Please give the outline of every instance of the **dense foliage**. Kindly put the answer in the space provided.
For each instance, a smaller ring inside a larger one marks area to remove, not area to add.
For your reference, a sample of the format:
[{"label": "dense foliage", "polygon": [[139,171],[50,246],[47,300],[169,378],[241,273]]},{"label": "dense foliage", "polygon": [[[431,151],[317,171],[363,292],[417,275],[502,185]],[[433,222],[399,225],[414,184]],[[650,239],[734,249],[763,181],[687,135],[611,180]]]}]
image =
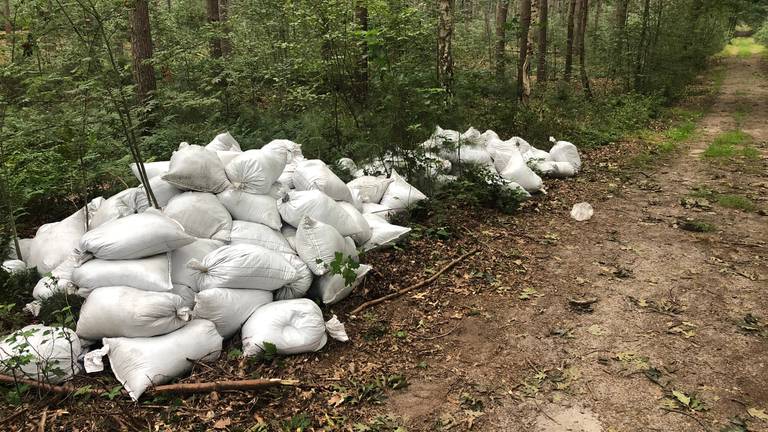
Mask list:
[{"label": "dense foliage", "polygon": [[[520,135],[545,148],[549,134],[584,146],[605,144],[655,117],[663,104],[680,96],[687,82],[705,65],[707,57],[720,49],[738,22],[757,26],[764,14],[759,1],[735,0],[597,0],[590,3],[586,33],[586,68],[593,86],[592,98],[584,94],[578,79],[563,81],[570,1],[550,0],[545,81],[534,82],[531,98],[521,104],[514,89],[519,24],[518,1],[484,0],[453,2],[453,78],[450,91],[439,83],[436,51],[438,12],[434,3],[421,0],[314,1],[310,0],[218,0],[218,15],[211,18],[210,1],[176,0],[148,3],[153,54],[145,63],[152,66],[156,87],[148,98],[137,97],[135,66],[132,62],[132,11],[140,1],[89,0],[11,1],[0,67],[0,201],[4,221],[14,217],[29,222],[55,220],[81,206],[87,198],[136,183],[128,170],[130,132],[140,137],[143,158],[165,160],[181,141],[206,144],[217,132],[229,129],[246,148],[257,147],[274,138],[285,137],[301,143],[307,156],[331,161],[342,155],[362,159],[395,148],[410,148],[427,138],[435,125],[464,130],[470,125],[497,130],[501,136]],[[496,13],[503,4],[509,5],[509,17],[496,27]],[[626,19],[617,18],[616,8],[626,5]],[[531,43],[535,55],[538,35],[535,31]],[[535,61],[530,74],[536,76]]]}]

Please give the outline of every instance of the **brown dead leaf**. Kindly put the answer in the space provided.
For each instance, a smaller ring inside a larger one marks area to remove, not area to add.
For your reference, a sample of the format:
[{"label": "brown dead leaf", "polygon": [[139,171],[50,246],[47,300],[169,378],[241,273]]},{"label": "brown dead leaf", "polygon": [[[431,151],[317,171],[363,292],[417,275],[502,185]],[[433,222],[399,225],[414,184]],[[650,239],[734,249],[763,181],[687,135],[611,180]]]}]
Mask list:
[{"label": "brown dead leaf", "polygon": [[216,429],[225,429],[229,426],[230,426],[232,422],[230,418],[226,417],[218,420],[214,423],[213,428]]}]

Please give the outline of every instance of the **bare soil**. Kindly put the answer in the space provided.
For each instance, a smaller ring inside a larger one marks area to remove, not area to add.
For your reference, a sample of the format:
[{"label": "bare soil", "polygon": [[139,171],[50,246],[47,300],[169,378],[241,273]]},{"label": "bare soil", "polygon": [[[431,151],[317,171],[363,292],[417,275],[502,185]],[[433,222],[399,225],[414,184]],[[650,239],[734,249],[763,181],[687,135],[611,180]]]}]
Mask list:
[{"label": "bare soil", "polygon": [[[754,57],[723,60],[725,79],[719,91],[702,99],[710,110],[699,122],[696,136],[675,152],[639,166],[634,160],[657,144],[633,140],[585,153],[585,170],[574,179],[548,182],[549,195],[530,201],[520,213],[510,216],[484,210],[465,210],[458,202],[453,213],[432,219],[433,226],[446,226],[451,235],[443,240],[425,232],[402,249],[372,253],[365,259],[377,268],[364,287],[341,305],[329,309],[347,323],[350,343],[331,342],[320,353],[292,357],[266,364],[226,358],[212,366],[197,368],[190,381],[257,376],[299,379],[301,385],[256,393],[238,392],[149,400],[137,405],[124,400],[27,394],[21,406],[0,405],[0,430],[230,430],[234,431],[303,430],[418,431],[447,430],[510,431],[768,431],[768,418],[759,418],[768,408],[768,216],[768,68],[762,59]],[[751,136],[759,158],[736,157],[712,161],[701,156],[717,135],[739,127]],[[454,258],[478,246],[479,251],[429,286],[351,317],[348,312],[365,301],[422,280]],[[749,197],[757,206],[749,211],[725,208],[715,202],[691,201],[691,193],[700,188]],[[572,205],[586,200],[596,212],[588,222],[576,222],[568,216]],[[712,224],[713,232],[692,232],[682,228],[687,218]],[[80,384],[111,387],[115,382],[107,374],[83,380]],[[597,300],[585,309],[573,305],[573,300]]]}]

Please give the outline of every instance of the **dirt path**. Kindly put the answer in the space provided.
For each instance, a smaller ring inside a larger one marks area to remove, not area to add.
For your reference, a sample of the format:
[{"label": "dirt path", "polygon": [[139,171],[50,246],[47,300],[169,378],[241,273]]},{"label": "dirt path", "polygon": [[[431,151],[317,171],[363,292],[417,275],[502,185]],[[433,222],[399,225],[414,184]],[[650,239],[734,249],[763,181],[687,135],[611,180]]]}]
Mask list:
[{"label": "dirt path", "polygon": [[[768,69],[756,58],[725,59],[725,79],[712,107],[699,124],[695,138],[672,156],[625,178],[610,164],[588,159],[584,177],[555,186],[540,215],[534,211],[525,213],[522,220],[484,221],[476,235],[489,250],[457,273],[443,295],[425,294],[388,307],[378,316],[392,316],[392,323],[417,334],[421,325],[441,324],[427,343],[415,336],[412,361],[410,387],[392,394],[381,410],[404,418],[408,430],[448,430],[549,431],[717,431],[742,419],[750,431],[768,431],[768,420],[748,415],[748,408],[768,409],[768,338],[739,326],[749,312],[768,324],[768,217],[757,212],[724,208],[716,203],[718,194],[698,202],[689,195],[697,189],[748,197],[760,208],[768,209]],[[703,151],[717,136],[739,127],[752,136],[760,157],[705,161]],[[571,205],[584,199],[595,206],[595,218],[580,224],[567,217]],[[684,217],[711,223],[716,231],[700,233],[683,230],[678,225]],[[593,312],[577,312],[569,305],[568,298],[596,297]],[[487,268],[487,286],[476,288],[477,268]],[[416,304],[427,301],[435,308],[410,311]]]}]

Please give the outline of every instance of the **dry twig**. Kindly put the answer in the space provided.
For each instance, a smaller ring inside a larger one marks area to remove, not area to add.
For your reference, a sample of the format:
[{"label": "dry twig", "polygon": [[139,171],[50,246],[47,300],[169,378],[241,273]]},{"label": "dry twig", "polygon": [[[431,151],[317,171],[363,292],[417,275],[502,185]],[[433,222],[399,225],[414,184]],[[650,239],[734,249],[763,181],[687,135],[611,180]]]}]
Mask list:
[{"label": "dry twig", "polygon": [[359,306],[350,312],[350,315],[355,315],[368,308],[387,301],[400,296],[408,292],[421,287],[427,285],[437,279],[441,275],[469,256],[479,252],[477,248],[464,254],[452,261],[429,278],[423,281],[373,300],[364,303]]}]

